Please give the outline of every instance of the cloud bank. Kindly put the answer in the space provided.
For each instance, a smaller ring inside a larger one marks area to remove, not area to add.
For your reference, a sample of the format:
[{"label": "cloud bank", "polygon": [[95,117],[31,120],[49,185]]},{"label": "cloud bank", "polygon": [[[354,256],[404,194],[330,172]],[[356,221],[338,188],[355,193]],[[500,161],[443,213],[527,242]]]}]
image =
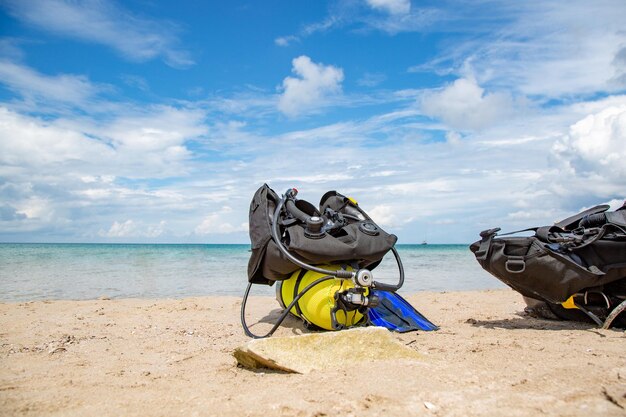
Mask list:
[{"label": "cloud bank", "polygon": [[[585,207],[605,202],[616,204],[626,196],[626,99],[622,77],[626,72],[622,3],[605,2],[595,11],[603,20],[601,26],[588,18],[596,7],[586,2],[571,2],[566,8],[552,1],[515,4],[489,1],[442,9],[401,1],[372,0],[368,2],[337,2],[319,22],[305,22],[297,35],[265,39],[286,59],[274,68],[266,84],[211,91],[205,87],[191,99],[155,97],[142,78],[124,77],[123,82],[138,86],[143,95],[124,95],[120,85],[80,71],[45,69],[8,39],[1,41],[0,82],[3,88],[0,103],[0,241],[220,242],[246,243],[249,198],[266,181],[278,192],[296,186],[302,198],[314,202],[331,188],[355,197],[377,222],[399,236],[401,242],[471,242],[482,229],[499,226],[509,230],[551,223]],[[177,26],[161,20],[141,18],[118,5],[98,2],[54,2],[4,2],[14,17],[50,36],[104,46],[119,52],[130,66],[151,60],[186,69],[191,62],[177,35]],[[309,42],[340,29],[353,39],[393,40],[408,32],[456,31],[460,39],[436,45],[426,60],[414,62],[410,51],[401,57],[407,66],[394,72],[377,65],[352,71],[339,55],[312,54]],[[489,9],[497,19],[486,18]]]},{"label": "cloud bank", "polygon": [[559,159],[572,175],[590,177],[606,182],[614,181],[623,182],[626,177],[626,105],[608,107],[601,111],[587,116],[570,127],[569,133],[556,143],[553,149]]}]

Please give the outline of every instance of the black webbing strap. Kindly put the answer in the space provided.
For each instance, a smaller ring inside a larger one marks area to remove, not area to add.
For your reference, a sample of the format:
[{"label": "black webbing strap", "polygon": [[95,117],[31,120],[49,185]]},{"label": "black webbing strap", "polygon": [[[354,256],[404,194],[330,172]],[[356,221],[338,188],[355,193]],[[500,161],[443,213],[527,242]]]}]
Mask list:
[{"label": "black webbing strap", "polygon": [[542,241],[547,243],[552,242],[553,242],[553,238],[550,235],[555,232],[565,232],[565,231],[558,227],[554,226],[545,226],[537,228],[535,233],[537,237],[538,238]]},{"label": "black webbing strap", "polygon": [[598,205],[562,220],[554,224],[555,226],[563,229],[567,229],[571,226],[577,225],[580,220],[587,216],[605,212],[611,207],[608,205]]},{"label": "black webbing strap", "polygon": [[540,228],[536,227],[530,227],[532,228],[523,229],[511,232],[503,233],[498,236],[504,236],[511,235],[528,231],[538,232],[536,231]]}]

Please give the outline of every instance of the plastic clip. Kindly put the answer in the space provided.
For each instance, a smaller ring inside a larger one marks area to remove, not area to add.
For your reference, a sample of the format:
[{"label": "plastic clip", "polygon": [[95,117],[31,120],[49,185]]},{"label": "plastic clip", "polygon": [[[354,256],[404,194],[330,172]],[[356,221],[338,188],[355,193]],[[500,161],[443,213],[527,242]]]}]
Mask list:
[{"label": "plastic clip", "polygon": [[488,255],[491,242],[493,238],[497,233],[497,232],[501,230],[500,228],[495,228],[493,229],[489,229],[481,232],[480,235],[482,239],[479,248],[475,253],[475,256],[478,261],[486,260]]}]

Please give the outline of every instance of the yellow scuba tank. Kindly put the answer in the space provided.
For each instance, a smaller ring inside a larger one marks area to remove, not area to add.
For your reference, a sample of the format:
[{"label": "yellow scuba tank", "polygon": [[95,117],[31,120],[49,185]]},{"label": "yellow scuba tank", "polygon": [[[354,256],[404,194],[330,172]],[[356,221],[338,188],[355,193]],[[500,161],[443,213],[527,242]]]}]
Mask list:
[{"label": "yellow scuba tank", "polygon": [[[354,282],[349,279],[334,278],[320,282],[305,292],[290,312],[290,313],[320,328],[328,330],[334,330],[338,328],[333,326],[333,314],[335,318],[336,325],[343,327],[349,327],[360,323],[364,318],[364,314],[357,309],[344,309],[337,306],[336,293],[355,288]],[[287,307],[301,291],[313,282],[327,275],[317,272],[301,269],[294,272],[287,280],[277,281],[276,292],[277,299],[283,308]],[[324,265],[320,268],[331,270],[337,270],[342,268],[338,265]],[[370,289],[363,289],[366,297]],[[349,266],[347,270],[353,270]]]}]

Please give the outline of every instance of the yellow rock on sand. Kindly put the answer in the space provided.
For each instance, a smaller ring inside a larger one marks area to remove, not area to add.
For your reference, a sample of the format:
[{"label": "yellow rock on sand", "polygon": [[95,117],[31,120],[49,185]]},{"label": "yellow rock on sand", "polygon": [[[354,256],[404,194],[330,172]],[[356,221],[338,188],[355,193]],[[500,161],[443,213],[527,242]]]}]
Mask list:
[{"label": "yellow rock on sand", "polygon": [[239,364],[247,368],[267,368],[296,373],[307,373],[311,371],[343,366],[347,363],[364,362],[370,362],[374,360],[388,360],[397,359],[418,360],[422,358],[420,354],[397,341],[387,329],[379,327],[352,328],[344,331],[314,333],[295,336],[269,338],[263,339],[254,339],[239,347],[233,353]]}]

